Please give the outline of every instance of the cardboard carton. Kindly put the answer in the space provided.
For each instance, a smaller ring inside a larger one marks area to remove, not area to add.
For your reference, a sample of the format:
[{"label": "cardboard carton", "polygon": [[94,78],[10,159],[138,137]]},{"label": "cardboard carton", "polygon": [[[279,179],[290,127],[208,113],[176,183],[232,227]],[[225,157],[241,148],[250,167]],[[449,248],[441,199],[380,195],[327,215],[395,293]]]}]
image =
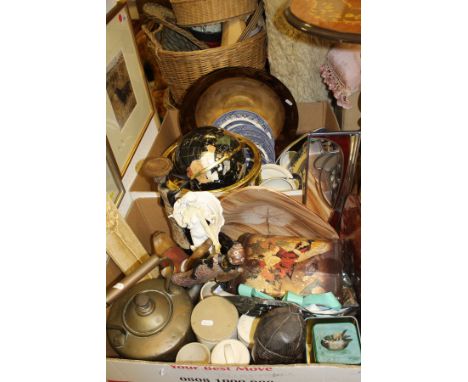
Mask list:
[{"label": "cardboard carton", "polygon": [[[108,357],[106,361],[107,380],[117,382],[129,381],[134,382],[174,382],[179,381],[236,382],[309,382],[313,381],[336,382],[356,382],[360,381],[361,366],[312,364],[276,365],[223,366],[209,365],[182,365],[169,363],[119,359],[108,345],[107,352]],[[157,230],[169,232],[168,222],[158,197],[154,198],[141,198],[133,201],[126,218],[127,222],[143,245],[147,250],[151,251],[151,234]]]},{"label": "cardboard carton", "polygon": [[361,92],[357,92],[350,95],[351,109],[344,109],[340,107],[337,108],[337,117],[340,123],[341,130],[346,131],[355,131],[361,129],[361,119],[360,100]]},{"label": "cardboard carton", "polygon": [[[298,136],[302,135],[320,128],[326,128],[332,131],[340,131],[339,125],[335,115],[328,102],[317,102],[313,103],[306,103],[298,104],[298,112],[299,116],[298,127],[296,134]],[[168,111],[160,127],[159,132],[146,158],[152,158],[161,156],[164,151],[181,136],[181,133],[178,121],[178,111],[173,109]],[[138,174],[130,188],[133,198],[144,197],[152,196],[156,196],[155,187],[150,180],[140,174]],[[302,191],[298,190],[285,193],[293,197],[302,195]],[[138,164],[141,166],[143,161]]]},{"label": "cardboard carton", "polygon": [[[317,381],[332,382],[355,382],[360,381],[361,366],[311,364],[281,365],[218,366],[214,365],[182,365],[171,363],[119,359],[108,345],[106,365],[108,382],[122,382],[126,381],[139,382],[167,382],[186,381],[209,382],[303,382]],[[147,251],[151,253],[151,234],[157,230],[169,232],[169,225],[163,209],[161,201],[152,184],[144,177],[138,174],[130,189],[134,200],[127,213],[126,220]],[[328,102],[298,104],[299,122],[297,133],[299,135],[324,127],[333,131],[339,131],[339,126],[337,120]],[[178,111],[170,110],[166,115],[158,134],[147,156],[149,158],[158,156],[181,135],[178,123]],[[122,276],[117,273],[114,265],[110,259],[107,268],[107,286],[113,285]],[[302,202],[302,190],[286,193],[297,200]]]}]

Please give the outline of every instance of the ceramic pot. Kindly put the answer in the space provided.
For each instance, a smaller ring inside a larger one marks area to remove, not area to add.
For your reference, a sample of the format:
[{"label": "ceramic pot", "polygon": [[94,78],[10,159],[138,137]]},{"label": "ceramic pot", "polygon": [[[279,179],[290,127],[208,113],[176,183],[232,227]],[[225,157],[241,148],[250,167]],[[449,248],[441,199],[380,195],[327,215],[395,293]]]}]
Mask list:
[{"label": "ceramic pot", "polygon": [[196,363],[209,364],[211,356],[210,351],[207,346],[197,342],[193,342],[188,344],[187,344],[182,347],[177,354],[176,359],[176,363],[185,363],[183,364],[192,363]]},{"label": "ceramic pot", "polygon": [[244,314],[239,319],[237,328],[238,338],[243,344],[249,348],[249,349],[253,347],[254,343],[254,337],[256,329],[261,318],[257,317],[251,316]]},{"label": "ceramic pot", "polygon": [[211,355],[211,362],[214,364],[227,364],[248,365],[250,362],[250,354],[246,346],[242,342],[232,339],[224,340],[217,344],[213,349]]},{"label": "ceramic pot", "polygon": [[213,296],[199,302],[195,307],[192,313],[191,320],[192,329],[196,336],[198,342],[205,344],[209,349],[213,349],[213,347],[221,341],[227,339],[237,339],[237,331],[238,315],[237,310],[233,304],[221,297]]}]

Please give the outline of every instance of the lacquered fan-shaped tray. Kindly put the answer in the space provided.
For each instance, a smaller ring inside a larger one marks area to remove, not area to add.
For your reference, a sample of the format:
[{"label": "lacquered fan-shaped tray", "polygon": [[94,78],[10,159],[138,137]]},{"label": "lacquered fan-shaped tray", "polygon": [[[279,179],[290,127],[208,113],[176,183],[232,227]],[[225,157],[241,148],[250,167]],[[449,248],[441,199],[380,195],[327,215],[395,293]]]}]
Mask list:
[{"label": "lacquered fan-shaped tray", "polygon": [[265,235],[298,236],[313,239],[337,239],[338,235],[331,225],[324,221],[314,213],[298,202],[279,192],[260,187],[251,186],[234,191],[221,198],[225,222],[222,231],[235,240],[243,233],[251,233]]}]

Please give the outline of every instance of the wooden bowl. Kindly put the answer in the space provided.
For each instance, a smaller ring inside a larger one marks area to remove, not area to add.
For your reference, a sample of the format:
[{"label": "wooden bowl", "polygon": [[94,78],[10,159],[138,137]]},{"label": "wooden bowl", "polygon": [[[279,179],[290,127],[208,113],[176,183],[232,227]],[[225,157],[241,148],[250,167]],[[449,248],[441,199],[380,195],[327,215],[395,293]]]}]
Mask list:
[{"label": "wooden bowl", "polygon": [[276,78],[263,70],[244,67],[230,67],[216,70],[204,76],[195,82],[187,91],[180,108],[179,120],[181,129],[184,134],[194,128],[213,124],[218,118],[227,113],[238,110],[245,110],[255,113],[267,122],[272,130],[277,152],[283,148],[286,143],[294,139],[298,121],[298,112],[296,103],[291,93],[285,85]]}]

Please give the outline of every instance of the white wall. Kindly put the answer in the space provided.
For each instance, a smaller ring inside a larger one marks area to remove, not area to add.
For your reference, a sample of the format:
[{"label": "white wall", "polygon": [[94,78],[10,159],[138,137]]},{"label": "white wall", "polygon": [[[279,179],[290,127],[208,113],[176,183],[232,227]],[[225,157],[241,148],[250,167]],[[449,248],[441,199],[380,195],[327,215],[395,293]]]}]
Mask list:
[{"label": "white wall", "polygon": [[106,0],[106,13],[110,11],[113,8],[117,1],[115,0]]},{"label": "white wall", "polygon": [[126,192],[119,207],[119,212],[125,217],[133,199],[129,190],[137,175],[136,167],[139,162],[146,157],[159,131],[160,123],[158,116],[155,114],[151,121],[132,159],[122,180]]},{"label": "white wall", "polygon": [[[127,2],[129,9],[130,15],[132,19],[136,19],[139,18],[135,0],[127,0]],[[106,13],[114,7],[117,2],[117,0],[106,0]]]}]

